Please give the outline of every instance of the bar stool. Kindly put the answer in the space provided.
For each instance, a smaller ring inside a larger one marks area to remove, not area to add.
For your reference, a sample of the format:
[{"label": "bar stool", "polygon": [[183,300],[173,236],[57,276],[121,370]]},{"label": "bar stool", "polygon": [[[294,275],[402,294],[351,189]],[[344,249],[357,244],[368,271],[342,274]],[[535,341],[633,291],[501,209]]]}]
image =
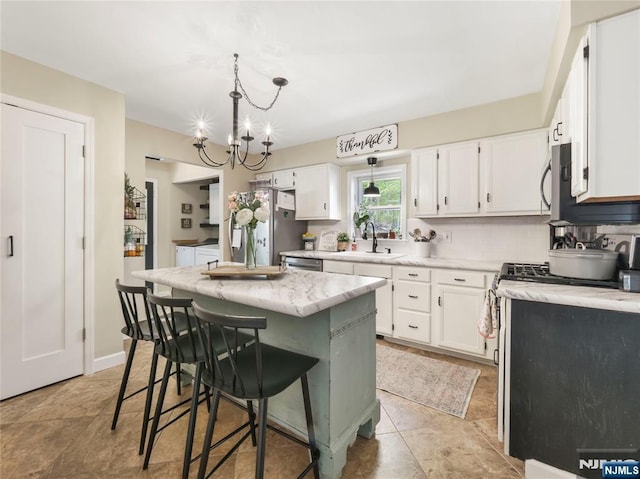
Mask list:
[{"label": "bar stool", "polygon": [[[211,350],[205,350],[204,343],[201,339],[201,324],[192,313],[192,299],[173,298],[155,296],[148,290],[147,297],[156,331],[159,331],[159,337],[155,349],[155,354],[166,359],[166,363],[147,445],[143,469],[147,469],[154,445],[155,439],[158,433],[184,416],[189,412],[189,422],[183,462],[183,478],[187,479],[189,474],[198,406],[202,401],[200,397],[201,373],[208,354],[221,354],[227,351],[225,343],[232,338],[223,338],[221,334],[214,334]],[[172,365],[181,364],[192,364],[196,366],[193,382],[192,394],[191,398],[164,409],[164,403],[168,381],[171,374]],[[159,428],[159,421],[161,416],[191,401],[190,407]],[[239,334],[237,348],[252,340],[251,336]],[[187,328],[183,330],[175,329],[173,324],[177,324],[179,319],[185,320]],[[209,386],[205,385],[206,398],[209,399]],[[253,411],[249,411],[250,419],[253,422]]]},{"label": "bar stool", "polygon": [[[121,284],[117,278],[115,284],[122,310],[125,326],[120,331],[131,339],[131,344],[117,400],[111,427],[111,431],[116,428],[122,404],[126,400],[146,390],[145,408],[139,447],[139,455],[143,454],[145,445],[154,386],[159,381],[155,381],[158,357],[154,351],[152,358],[148,384],[141,388],[125,396],[129,377],[137,346],[139,341],[150,341],[155,343],[159,340],[159,336],[151,318],[147,297],[147,288],[143,286],[130,286]],[[177,318],[176,325],[177,330],[184,330],[187,326],[184,318]],[[181,394],[180,381],[178,381],[178,394]],[[142,307],[144,311],[144,317],[142,313]]]},{"label": "bar stool", "polygon": [[[220,398],[223,393],[238,400],[246,400],[248,409],[253,410],[251,400],[259,400],[258,413],[259,417],[255,479],[262,479],[264,475],[264,465],[267,428],[309,449],[311,461],[298,477],[302,478],[312,469],[315,479],[319,479],[319,451],[316,445],[307,374],[312,367],[318,363],[318,359],[260,343],[259,330],[266,328],[266,317],[233,316],[214,313],[206,310],[194,303],[193,308],[196,316],[202,324],[202,337],[205,342],[205,349],[212,351],[216,335],[225,335],[226,355],[220,357],[216,354],[208,354],[202,377],[202,382],[214,389],[213,400],[206,431],[198,474],[199,479],[212,475],[250,435],[253,436],[255,425],[251,419],[248,425],[249,429],[207,475],[208,452],[230,436],[211,446]],[[268,399],[283,391],[300,378],[301,382],[308,437],[308,441],[303,441],[292,435],[267,423]],[[231,347],[238,341],[227,341],[228,337],[234,338],[241,334],[240,330],[252,331],[253,343],[241,349]]]}]

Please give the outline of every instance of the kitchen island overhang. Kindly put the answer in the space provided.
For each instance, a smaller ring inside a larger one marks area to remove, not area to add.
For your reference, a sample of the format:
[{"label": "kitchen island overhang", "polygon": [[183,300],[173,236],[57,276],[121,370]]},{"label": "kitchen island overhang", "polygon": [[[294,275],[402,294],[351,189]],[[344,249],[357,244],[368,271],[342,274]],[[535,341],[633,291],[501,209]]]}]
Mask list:
[{"label": "kitchen island overhang", "polygon": [[[380,417],[380,403],[376,396],[375,290],[386,283],[386,279],[297,270],[289,271],[274,279],[259,278],[249,279],[210,279],[200,273],[207,267],[196,266],[140,271],[132,273],[136,278],[173,287],[172,296],[191,298],[203,307],[225,314],[258,315],[267,316],[267,328],[260,333],[262,342],[317,357],[320,362],[308,373],[316,434],[320,453],[321,478],[338,479],[346,462],[347,449],[357,434],[370,438]],[[297,383],[270,401],[269,419],[304,436],[306,429],[301,390]]]}]

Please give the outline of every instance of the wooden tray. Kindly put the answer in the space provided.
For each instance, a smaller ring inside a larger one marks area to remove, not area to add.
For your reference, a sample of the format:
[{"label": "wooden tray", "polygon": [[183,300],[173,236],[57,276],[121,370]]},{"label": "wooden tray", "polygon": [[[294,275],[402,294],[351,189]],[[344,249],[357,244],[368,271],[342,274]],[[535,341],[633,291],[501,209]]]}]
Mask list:
[{"label": "wooden tray", "polygon": [[200,273],[203,275],[208,275],[212,279],[218,277],[224,277],[237,276],[241,277],[266,276],[269,280],[285,273],[287,271],[281,270],[279,266],[259,266],[254,269],[248,269],[244,266],[220,266]]}]

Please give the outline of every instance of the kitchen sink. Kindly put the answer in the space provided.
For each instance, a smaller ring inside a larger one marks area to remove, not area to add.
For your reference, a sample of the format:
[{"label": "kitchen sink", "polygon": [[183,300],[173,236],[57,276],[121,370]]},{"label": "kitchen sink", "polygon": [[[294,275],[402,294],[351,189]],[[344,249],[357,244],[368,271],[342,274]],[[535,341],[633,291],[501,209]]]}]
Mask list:
[{"label": "kitchen sink", "polygon": [[357,258],[380,259],[391,259],[400,257],[406,255],[402,254],[397,254],[381,252],[374,253],[361,251],[346,251],[344,252],[336,252],[331,256],[338,255],[344,258]]}]

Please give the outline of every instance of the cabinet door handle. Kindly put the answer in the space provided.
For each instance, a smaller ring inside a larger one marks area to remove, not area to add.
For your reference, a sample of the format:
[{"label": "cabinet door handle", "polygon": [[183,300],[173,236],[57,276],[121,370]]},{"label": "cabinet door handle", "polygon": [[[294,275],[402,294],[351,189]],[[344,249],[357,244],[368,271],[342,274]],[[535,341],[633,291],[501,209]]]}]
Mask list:
[{"label": "cabinet door handle", "polygon": [[419,297],[416,295],[408,295],[408,297],[413,299],[417,299]]},{"label": "cabinet door handle", "polygon": [[441,298],[439,295],[438,300],[438,306],[439,306],[443,305],[441,303]]},{"label": "cabinet door handle", "polygon": [[418,326],[413,325],[409,324],[409,326],[408,324],[409,328],[414,329],[418,329]]},{"label": "cabinet door handle", "polygon": [[558,129],[556,125],[556,128],[553,129],[552,134],[553,141],[557,141],[559,140],[556,135],[558,133]]},{"label": "cabinet door handle", "polygon": [[558,134],[558,136],[563,136],[562,131],[561,133],[560,128],[563,124],[563,122],[558,122],[557,127],[556,125],[556,130]]},{"label": "cabinet door handle", "polygon": [[494,349],[493,354],[493,361],[495,365],[499,365],[499,358],[498,353],[499,353],[498,349]]},{"label": "cabinet door handle", "polygon": [[486,202],[489,203],[490,201],[490,193],[487,193],[486,198]]},{"label": "cabinet door handle", "polygon": [[277,178],[274,179],[274,184],[277,185],[278,183]]},{"label": "cabinet door handle", "polygon": [[327,208],[327,203],[323,203],[325,204],[323,206],[325,211]]},{"label": "cabinet door handle", "polygon": [[8,237],[9,245],[9,252],[8,256],[13,258],[14,254],[13,235],[11,235]]},{"label": "cabinet door handle", "polygon": [[448,205],[448,198],[446,195],[444,198],[444,204],[447,205]]},{"label": "cabinet door handle", "polygon": [[418,274],[416,273],[408,273],[408,276],[413,277],[418,277]]},{"label": "cabinet door handle", "polygon": [[462,282],[466,282],[466,279],[462,278],[454,278],[454,281]]},{"label": "cabinet door handle", "polygon": [[414,206],[417,207],[417,198],[414,198]]}]

